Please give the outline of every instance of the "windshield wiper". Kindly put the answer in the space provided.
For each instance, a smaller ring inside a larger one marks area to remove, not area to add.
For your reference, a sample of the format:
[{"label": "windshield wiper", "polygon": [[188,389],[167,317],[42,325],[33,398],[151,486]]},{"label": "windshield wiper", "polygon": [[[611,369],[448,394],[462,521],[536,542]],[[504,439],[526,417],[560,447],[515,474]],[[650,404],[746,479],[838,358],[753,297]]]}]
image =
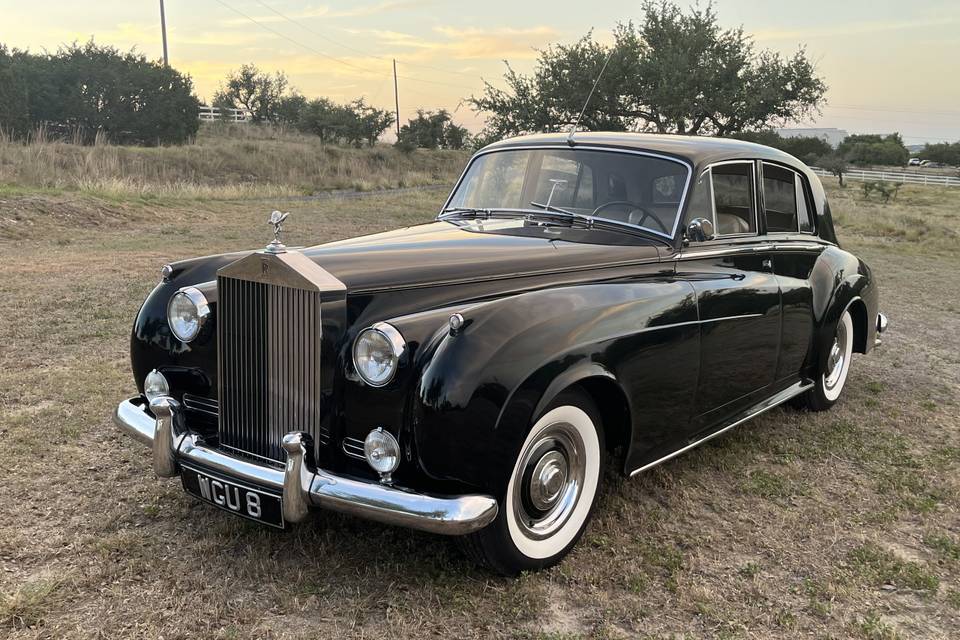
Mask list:
[{"label": "windshield wiper", "polygon": [[459,207],[452,207],[443,210],[438,217],[440,219],[456,216],[461,217],[484,218],[490,218],[494,210],[487,208]]},{"label": "windshield wiper", "polygon": [[555,213],[562,214],[570,218],[588,218],[590,217],[570,211],[553,205],[548,203],[546,204],[531,201],[530,204],[548,213]]}]

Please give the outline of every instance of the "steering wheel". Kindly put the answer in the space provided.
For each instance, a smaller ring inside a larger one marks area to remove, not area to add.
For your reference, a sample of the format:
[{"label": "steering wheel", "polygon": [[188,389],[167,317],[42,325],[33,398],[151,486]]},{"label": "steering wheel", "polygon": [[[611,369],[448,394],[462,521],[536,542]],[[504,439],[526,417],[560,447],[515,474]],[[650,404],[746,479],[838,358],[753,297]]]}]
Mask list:
[{"label": "steering wheel", "polygon": [[669,232],[659,218],[644,207],[636,203],[628,201],[611,201],[602,204],[595,209],[591,215],[595,216],[604,209],[613,206],[624,206],[631,207],[633,210],[640,211],[642,214],[639,220],[636,224],[643,227],[643,222],[648,218],[654,221],[659,228],[665,233],[669,234]]}]

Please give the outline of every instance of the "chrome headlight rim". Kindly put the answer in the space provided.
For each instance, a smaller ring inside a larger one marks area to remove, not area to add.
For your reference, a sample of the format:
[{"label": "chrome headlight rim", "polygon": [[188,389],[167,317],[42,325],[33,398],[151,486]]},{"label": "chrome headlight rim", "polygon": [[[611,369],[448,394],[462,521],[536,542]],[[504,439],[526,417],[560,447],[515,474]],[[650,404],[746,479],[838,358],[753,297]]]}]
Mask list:
[{"label": "chrome headlight rim", "polygon": [[[183,343],[188,343],[194,341],[201,333],[211,313],[208,301],[202,292],[197,288],[192,286],[179,289],[169,300],[167,306],[167,322],[170,329],[174,336]],[[181,335],[177,330],[171,316],[171,310],[176,300],[181,296],[187,298],[194,306],[197,318],[197,329],[190,335]]]},{"label": "chrome headlight rim", "polygon": [[[406,350],[406,343],[401,333],[393,326],[385,322],[379,322],[359,332],[354,341],[352,350],[353,366],[357,374],[364,383],[375,388],[380,388],[386,386],[392,382],[399,368],[400,360]],[[386,378],[381,381],[368,379],[363,370],[358,364],[358,347],[365,336],[371,333],[376,333],[384,337],[389,344],[392,352],[390,371]]]}]

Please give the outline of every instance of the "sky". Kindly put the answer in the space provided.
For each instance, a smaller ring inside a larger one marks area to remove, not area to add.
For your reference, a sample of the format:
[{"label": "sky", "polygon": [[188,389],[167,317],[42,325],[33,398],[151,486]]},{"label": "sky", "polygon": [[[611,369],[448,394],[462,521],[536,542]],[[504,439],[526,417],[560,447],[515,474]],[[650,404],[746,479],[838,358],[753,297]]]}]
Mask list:
[{"label": "sky", "polygon": [[[532,70],[538,50],[552,43],[572,43],[591,29],[599,40],[612,41],[611,31],[617,23],[640,18],[640,2],[616,0],[569,2],[483,0],[468,3],[431,0],[165,0],[170,64],[193,78],[198,97],[209,99],[229,72],[248,62],[264,70],[283,70],[293,86],[308,97],[323,96],[343,102],[362,96],[377,107],[393,109],[392,59],[397,59],[401,121],[405,121],[419,108],[454,111],[455,120],[476,132],[484,120],[462,103],[463,98],[482,92],[484,79],[500,86],[506,60],[520,73]],[[718,0],[714,4],[722,26],[743,26],[758,47],[790,55],[803,45],[829,87],[822,114],[793,127],[838,127],[853,133],[901,132],[907,144],[960,139],[960,3],[956,0],[869,1],[805,0],[798,2],[760,2],[756,0]],[[51,0],[0,0],[0,44],[33,51],[52,50],[65,43],[90,40],[124,50],[135,48],[153,60],[162,58],[159,0],[101,1]]]}]

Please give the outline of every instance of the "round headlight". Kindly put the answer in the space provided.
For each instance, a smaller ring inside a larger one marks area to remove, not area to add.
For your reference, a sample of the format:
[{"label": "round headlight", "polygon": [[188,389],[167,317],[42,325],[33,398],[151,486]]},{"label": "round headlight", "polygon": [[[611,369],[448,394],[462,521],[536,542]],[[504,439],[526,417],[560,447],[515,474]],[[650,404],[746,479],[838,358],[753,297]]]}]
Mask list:
[{"label": "round headlight", "polygon": [[176,337],[183,342],[190,342],[196,338],[210,313],[208,302],[200,290],[193,287],[186,287],[177,292],[169,301],[167,312],[169,326]]},{"label": "round headlight", "polygon": [[394,436],[381,428],[377,428],[369,433],[364,442],[364,452],[366,460],[372,468],[383,476],[385,481],[389,481],[389,475],[399,466],[400,456],[400,447]]},{"label": "round headlight", "polygon": [[354,365],[361,378],[368,384],[375,387],[380,387],[389,383],[393,378],[396,372],[400,356],[404,353],[405,343],[399,331],[387,323],[379,323],[365,330],[359,334],[354,344],[353,355]]},{"label": "round headlight", "polygon": [[170,392],[169,385],[165,377],[158,371],[154,368],[146,377],[144,383],[144,394],[149,402],[159,397],[168,396]]}]

